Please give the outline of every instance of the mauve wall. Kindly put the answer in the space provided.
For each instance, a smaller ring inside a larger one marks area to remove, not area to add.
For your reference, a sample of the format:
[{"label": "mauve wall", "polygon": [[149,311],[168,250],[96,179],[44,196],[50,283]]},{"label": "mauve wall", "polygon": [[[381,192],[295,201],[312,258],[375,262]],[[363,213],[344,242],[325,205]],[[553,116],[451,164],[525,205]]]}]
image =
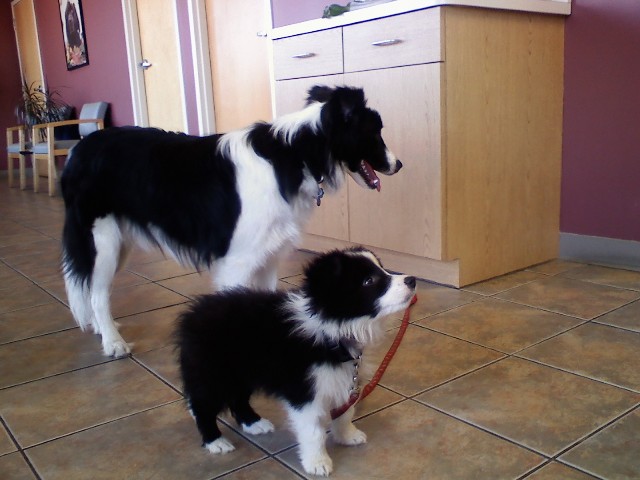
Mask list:
[{"label": "mauve wall", "polygon": [[561,231],[567,233],[640,241],[640,0],[573,0],[572,14],[566,22],[565,41],[565,89],[561,218]]},{"label": "mauve wall", "polygon": [[272,0],[272,12],[273,26],[278,27],[317,18],[321,18],[325,7],[330,4],[335,3],[345,5],[348,1],[322,0]]},{"label": "mauve wall", "polygon": [[[21,87],[20,88],[21,81],[18,57],[17,56],[10,1],[3,1],[0,7],[0,58],[2,58],[2,67],[0,77],[0,147],[2,152],[6,151],[6,128],[16,124],[16,119],[14,114],[14,110],[17,102],[20,97]],[[5,170],[7,166],[6,154],[2,153],[0,156],[0,170]]]},{"label": "mauve wall", "polygon": [[133,114],[130,90],[121,1],[83,0],[82,5],[89,65],[68,72],[66,68],[58,0],[34,0],[37,23],[45,80],[49,88],[58,90],[66,102],[76,107],[77,114],[83,103],[99,101],[110,102],[110,117],[113,125],[133,124]]}]

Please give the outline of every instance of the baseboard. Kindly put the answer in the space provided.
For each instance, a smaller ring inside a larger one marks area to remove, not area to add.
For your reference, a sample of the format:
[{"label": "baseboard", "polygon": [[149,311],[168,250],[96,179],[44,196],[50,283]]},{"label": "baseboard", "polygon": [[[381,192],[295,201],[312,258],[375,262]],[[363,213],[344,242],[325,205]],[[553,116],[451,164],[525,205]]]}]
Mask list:
[{"label": "baseboard", "polygon": [[577,260],[585,262],[607,265],[629,267],[635,269],[640,269],[640,242],[635,241],[566,233],[560,233],[560,239],[559,254],[560,258],[570,260]]}]

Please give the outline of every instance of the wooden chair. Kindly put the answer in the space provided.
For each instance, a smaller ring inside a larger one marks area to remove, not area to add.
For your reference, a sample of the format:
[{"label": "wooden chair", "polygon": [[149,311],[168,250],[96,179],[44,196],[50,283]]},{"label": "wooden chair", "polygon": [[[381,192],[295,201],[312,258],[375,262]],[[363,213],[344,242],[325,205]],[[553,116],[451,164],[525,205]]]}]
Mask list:
[{"label": "wooden chair", "polygon": [[[104,120],[108,106],[107,102],[96,102],[83,105],[78,119],[46,123],[33,126],[32,135],[34,142],[32,149],[34,184],[34,191],[38,193],[40,176],[38,160],[43,159],[47,161],[48,186],[49,196],[53,196],[56,190],[57,172],[55,161],[56,157],[68,155],[69,151],[84,137],[96,131],[104,128]],[[54,129],[68,125],[78,125],[80,138],[68,140],[55,140]],[[34,143],[39,139],[46,140],[39,143]]]},{"label": "wooden chair", "polygon": [[8,180],[9,187],[13,187],[14,177],[13,161],[17,159],[19,166],[19,181],[20,189],[23,190],[26,188],[26,178],[25,155],[29,155],[30,143],[26,142],[26,129],[24,125],[6,128],[7,155]]}]

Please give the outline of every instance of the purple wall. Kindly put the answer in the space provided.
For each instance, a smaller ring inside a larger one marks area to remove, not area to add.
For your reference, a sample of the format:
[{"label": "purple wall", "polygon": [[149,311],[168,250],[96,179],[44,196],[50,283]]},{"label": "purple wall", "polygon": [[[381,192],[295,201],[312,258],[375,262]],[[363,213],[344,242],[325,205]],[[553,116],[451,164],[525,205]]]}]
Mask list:
[{"label": "purple wall", "polygon": [[113,125],[133,124],[133,109],[131,99],[122,10],[120,1],[83,0],[82,4],[89,65],[68,72],[66,67],[58,0],[34,0],[45,80],[49,88],[58,90],[66,102],[76,107],[77,113],[84,103],[99,101],[110,102],[110,116]]},{"label": "purple wall", "polygon": [[565,89],[561,223],[561,232],[620,239],[640,241],[640,5],[638,0],[573,0],[572,14],[567,20],[565,38]]},{"label": "purple wall", "polygon": [[348,1],[322,0],[307,0],[303,1],[293,0],[272,0],[272,18],[274,27],[278,27],[313,19],[321,18],[325,7],[330,4],[335,3],[345,5]]},{"label": "purple wall", "polygon": [[[21,87],[21,79],[14,32],[13,25],[10,1],[5,1],[0,8],[0,56],[3,60],[2,73],[0,76],[0,145],[2,152],[6,152],[6,128],[17,124],[14,112],[17,103],[20,97]],[[5,170],[7,167],[6,155],[2,154],[0,157],[0,169]]]}]

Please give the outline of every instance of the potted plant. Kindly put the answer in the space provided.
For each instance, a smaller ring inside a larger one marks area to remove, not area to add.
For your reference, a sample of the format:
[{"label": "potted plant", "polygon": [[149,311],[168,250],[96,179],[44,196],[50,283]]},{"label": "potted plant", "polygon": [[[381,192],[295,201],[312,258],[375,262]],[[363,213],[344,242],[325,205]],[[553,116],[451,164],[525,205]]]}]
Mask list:
[{"label": "potted plant", "polygon": [[[55,90],[44,91],[41,86],[32,81],[31,85],[24,82],[22,88],[22,96],[16,107],[16,115],[18,122],[27,127],[27,137],[31,134],[30,130],[33,125],[70,119],[73,112],[73,108],[64,102],[59,93]],[[39,139],[41,142],[45,139]]]}]

